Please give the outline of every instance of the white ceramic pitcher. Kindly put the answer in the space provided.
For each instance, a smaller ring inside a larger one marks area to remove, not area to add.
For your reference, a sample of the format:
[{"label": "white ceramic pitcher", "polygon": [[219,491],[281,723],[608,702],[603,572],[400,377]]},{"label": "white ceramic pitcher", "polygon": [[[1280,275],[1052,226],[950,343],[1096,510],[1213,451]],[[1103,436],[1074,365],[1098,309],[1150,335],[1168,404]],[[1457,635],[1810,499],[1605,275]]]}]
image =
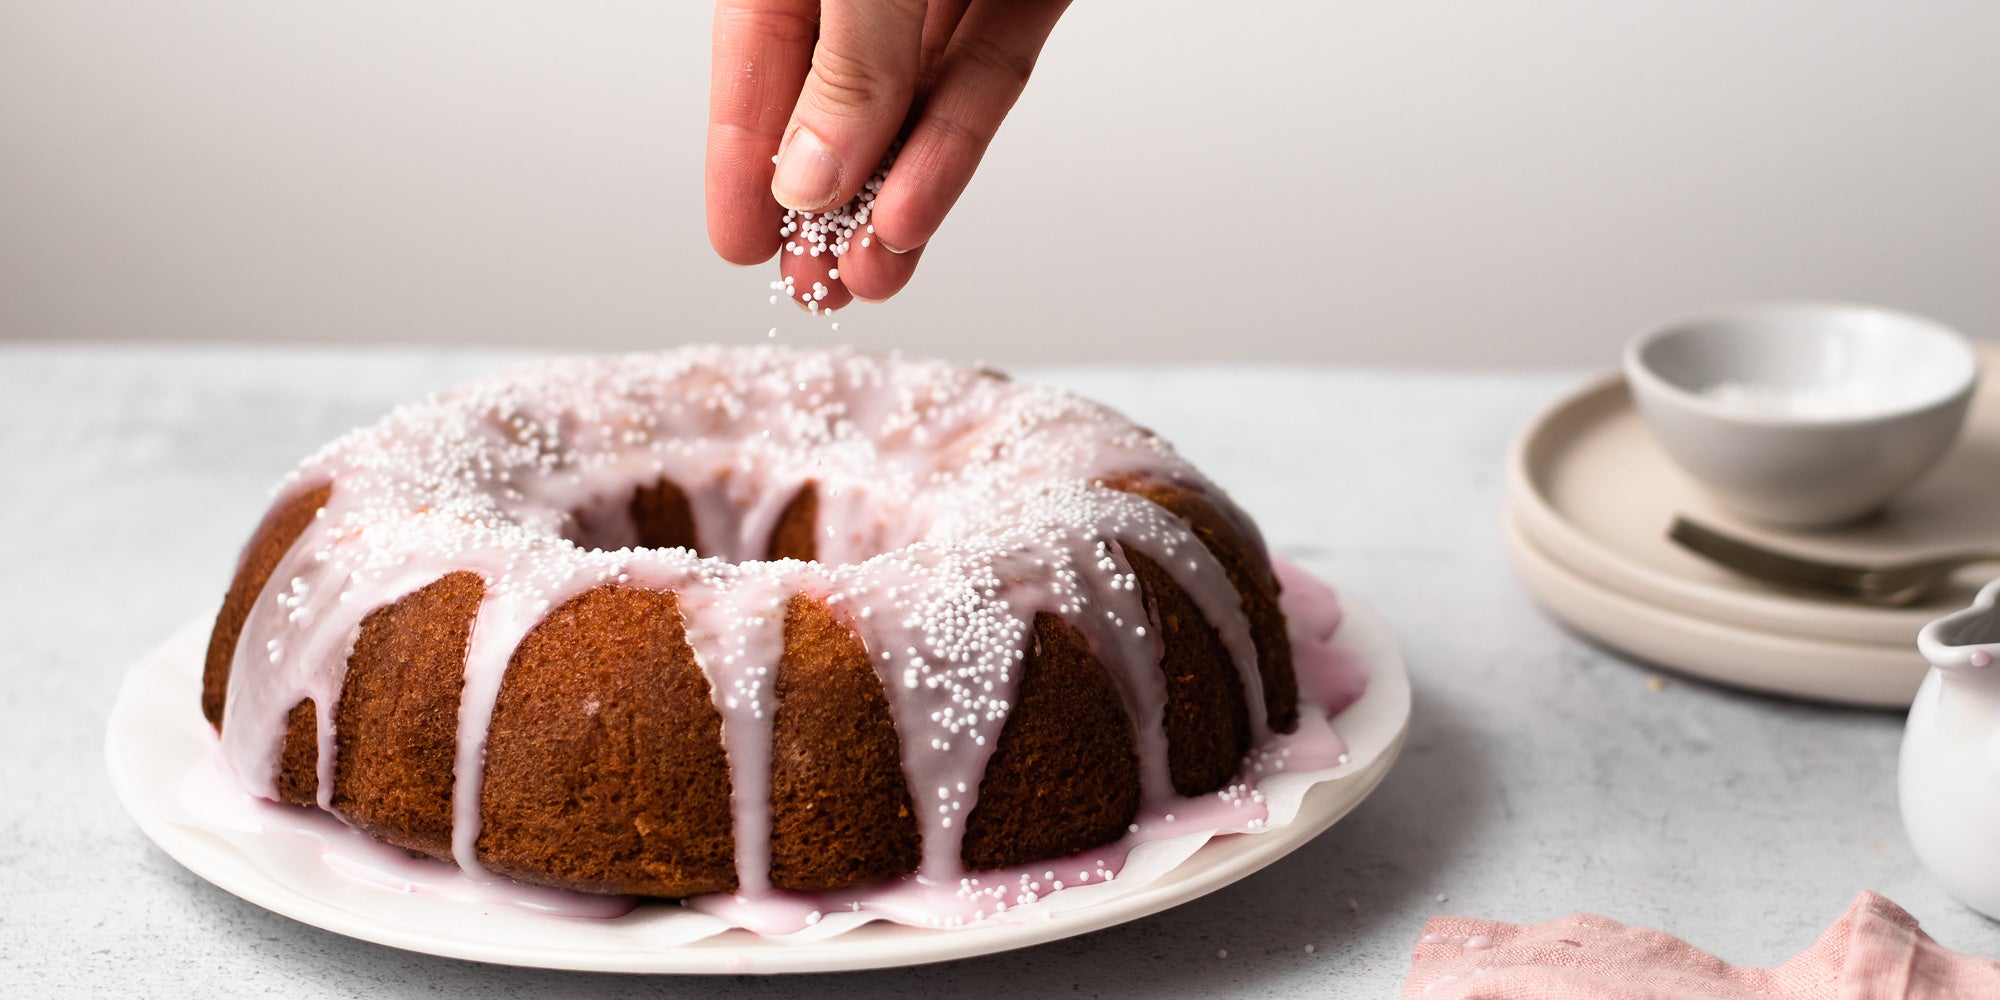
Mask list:
[{"label": "white ceramic pitcher", "polygon": [[1899,763],[1899,794],[1904,825],[1918,857],[1955,897],[1989,917],[2000,919],[2000,579],[1982,588],[1971,607],[1931,622],[1918,634],[1919,651],[1933,667],[1920,687],[1909,714]]}]

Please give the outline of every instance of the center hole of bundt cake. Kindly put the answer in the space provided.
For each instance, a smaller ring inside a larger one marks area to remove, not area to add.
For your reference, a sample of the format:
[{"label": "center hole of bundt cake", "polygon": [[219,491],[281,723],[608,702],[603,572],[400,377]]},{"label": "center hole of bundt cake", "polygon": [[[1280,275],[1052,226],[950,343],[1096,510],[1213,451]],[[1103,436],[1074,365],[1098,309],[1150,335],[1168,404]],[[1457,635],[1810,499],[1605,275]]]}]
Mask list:
[{"label": "center hole of bundt cake", "polygon": [[[712,530],[706,533],[712,541],[705,545],[697,525],[696,505],[684,490],[669,479],[661,478],[656,483],[639,485],[622,504],[617,496],[572,511],[572,527],[565,537],[585,549],[605,551],[627,548],[686,548],[700,555],[736,562],[790,558],[813,561],[817,554],[818,491],[816,482],[806,481],[790,496],[768,532],[757,532],[759,537],[744,537],[744,530]],[[743,520],[748,512],[732,508],[725,511],[710,510],[708,517],[733,516]],[[718,544],[712,540],[719,537],[730,541]],[[745,528],[741,524],[722,527]]]}]

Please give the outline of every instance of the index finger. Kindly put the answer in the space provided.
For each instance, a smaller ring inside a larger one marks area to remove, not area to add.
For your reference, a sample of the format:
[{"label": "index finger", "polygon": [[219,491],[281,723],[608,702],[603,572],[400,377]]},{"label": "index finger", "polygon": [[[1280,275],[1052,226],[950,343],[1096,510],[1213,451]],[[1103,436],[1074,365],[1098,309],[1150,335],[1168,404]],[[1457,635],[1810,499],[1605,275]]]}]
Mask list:
[{"label": "index finger", "polygon": [[709,126],[705,164],[705,193],[708,233],[717,253],[734,264],[747,265],[766,261],[779,248],[778,223],[784,212],[771,194],[773,159],[809,70],[818,31],[819,3],[815,0],[720,0],[713,21]]}]

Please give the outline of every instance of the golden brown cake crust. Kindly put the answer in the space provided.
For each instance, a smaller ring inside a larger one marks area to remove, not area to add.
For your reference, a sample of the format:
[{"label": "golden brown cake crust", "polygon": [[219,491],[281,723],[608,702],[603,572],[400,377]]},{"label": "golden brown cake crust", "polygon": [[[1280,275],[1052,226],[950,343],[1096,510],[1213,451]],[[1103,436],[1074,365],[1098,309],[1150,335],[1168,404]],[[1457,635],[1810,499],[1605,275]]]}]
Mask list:
[{"label": "golden brown cake crust", "polygon": [[486,589],[479,575],[462,571],[448,575],[366,616],[349,659],[336,714],[333,808],[355,826],[391,844],[442,858],[451,857],[452,795],[463,671],[472,627]]},{"label": "golden brown cake crust", "polygon": [[317,805],[318,733],[316,703],[311,699],[306,699],[294,705],[287,715],[277,786],[281,801],[307,807]]},{"label": "golden brown cake crust", "polygon": [[807,480],[782,511],[770,538],[767,557],[772,560],[790,558],[811,562],[816,556],[816,524],[818,517],[818,496],[816,483]]},{"label": "golden brown cake crust", "polygon": [[279,562],[330,499],[333,484],[324,483],[301,492],[273,508],[250,540],[216,619],[207,650],[203,678],[202,709],[211,726],[221,729],[232,659],[245,621]]},{"label": "golden brown cake crust", "polygon": [[879,678],[858,635],[820,602],[797,595],[789,603],[775,689],[777,702],[772,741],[772,885],[788,889],[827,889],[847,887],[916,871],[920,860],[920,836],[903,768],[899,740]]},{"label": "golden brown cake crust", "polygon": [[685,492],[678,485],[663,477],[651,486],[642,486],[635,491],[627,508],[636,528],[638,545],[651,548],[670,548],[679,547],[696,550],[696,536],[691,507]]},{"label": "golden brown cake crust", "polygon": [[1139,769],[1132,727],[1111,677],[1090,653],[1083,635],[1055,614],[1036,614],[1032,649],[1024,663],[1017,696],[979,788],[977,802],[967,820],[961,856],[967,870],[986,870],[1070,854],[1113,841],[1122,835],[1139,809]]},{"label": "golden brown cake crust", "polygon": [[[491,726],[479,853],[490,868],[528,880],[591,890],[677,896],[735,888],[727,763],[707,685],[682,637],[675,595],[605,587],[571,600],[528,635],[514,655]],[[788,606],[772,740],[772,880],[775,887],[807,890],[839,888],[915,872],[922,850],[895,729],[872,664],[854,632],[818,602],[798,595]],[[464,653],[485,586],[476,575],[461,571],[372,613],[364,621],[337,707],[335,809],[384,841],[445,859],[451,856],[451,788]],[[1021,690],[968,821],[962,859],[972,869],[1000,867],[1083,850],[1119,839],[1138,809],[1138,780],[1131,728],[1114,688],[1079,632],[1046,612],[1036,617],[1034,652],[1024,666]],[[1162,566],[1128,549],[1151,620],[1161,631],[1168,704],[1164,719],[1172,784],[1183,796],[1213,792],[1233,777],[1250,742],[1245,693],[1220,635]],[[1258,647],[1268,712],[1295,719],[1287,644],[1268,639],[1284,629],[1268,564],[1224,516],[1190,490],[1128,478],[1106,484],[1146,497],[1184,520],[1224,567],[1239,592]],[[665,478],[635,490],[629,509],[643,543],[693,546],[694,528],[685,494]],[[271,516],[231,593],[268,574],[331,492],[324,487],[297,496]],[[279,781],[283,800],[312,806],[316,796],[317,725],[309,700],[290,713]],[[810,482],[785,507],[770,542],[770,556],[812,559],[818,494]],[[603,757],[611,723],[577,713],[592,689],[629,709],[621,751]],[[669,799],[701,787],[707,809],[665,810]],[[640,759],[690,758],[651,782]],[[651,700],[655,706],[650,735],[630,709]],[[700,718],[691,729],[657,723],[685,710]],[[648,693],[646,677],[679,678]]]},{"label": "golden brown cake crust", "polygon": [[488,731],[477,858],[492,870],[521,880],[605,892],[679,897],[736,888],[729,764],[721,740],[721,718],[710,699],[710,688],[686,641],[676,595],[602,585],[559,605],[523,639],[510,660]]},{"label": "golden brown cake crust", "polygon": [[1197,537],[1222,564],[1241,601],[1258,655],[1268,726],[1276,732],[1291,732],[1297,725],[1297,689],[1285,619],[1278,602],[1280,589],[1264,549],[1213,505],[1190,490],[1138,475],[1107,477],[1106,486],[1149,499],[1186,522]]},{"label": "golden brown cake crust", "polygon": [[1244,686],[1226,646],[1192,601],[1165,570],[1139,552],[1128,550],[1125,554],[1136,574],[1152,620],[1160,629],[1164,647],[1160,667],[1168,688],[1163,722],[1168,744],[1169,769],[1174,789],[1183,796],[1201,795],[1221,788],[1234,776],[1252,739]]}]

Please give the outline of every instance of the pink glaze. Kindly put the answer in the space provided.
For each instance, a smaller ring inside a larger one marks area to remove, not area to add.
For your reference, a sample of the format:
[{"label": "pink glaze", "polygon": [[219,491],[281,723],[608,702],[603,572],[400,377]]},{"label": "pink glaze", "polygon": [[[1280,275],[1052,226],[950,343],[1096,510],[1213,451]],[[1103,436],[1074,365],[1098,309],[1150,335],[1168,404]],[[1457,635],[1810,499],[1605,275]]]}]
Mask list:
[{"label": "pink glaze", "polygon": [[1327,584],[1284,558],[1272,557],[1273,572],[1282,588],[1281,607],[1285,614],[1288,638],[1292,647],[1301,700],[1321,707],[1329,717],[1336,716],[1360,698],[1365,691],[1368,677],[1366,665],[1333,639],[1344,619],[1336,592]]},{"label": "pink glaze", "polygon": [[[1269,828],[1260,781],[1274,773],[1324,771],[1345,762],[1346,749],[1330,722],[1368,683],[1365,664],[1339,651],[1330,634],[1296,642],[1293,652],[1301,692],[1300,725],[1292,734],[1272,734],[1254,747],[1237,779],[1222,791],[1192,800],[1175,796],[1148,804],[1124,839],[1071,857],[996,871],[968,873],[946,883],[918,876],[839,891],[809,893],[771,890],[694,898],[687,905],[763,935],[800,932],[826,915],[850,911],[915,926],[956,927],[998,917],[1067,888],[1115,881],[1135,847],[1170,837],[1255,832]],[[592,895],[520,884],[504,878],[477,879],[444,862],[409,855],[366,836],[328,813],[294,808],[249,795],[234,782],[219,753],[210,752],[188,779],[181,793],[190,813],[214,829],[297,839],[315,844],[328,867],[358,881],[402,892],[432,893],[481,905],[503,905],[561,916],[606,918],[624,915],[638,903],[634,897]],[[1334,590],[1288,562],[1277,563],[1285,588],[1280,602],[1289,622],[1338,623],[1341,615]],[[1332,691],[1345,701],[1325,702],[1315,693]]]},{"label": "pink glaze", "polygon": [[311,843],[323,862],[332,870],[360,882],[398,892],[430,894],[479,906],[506,906],[554,916],[605,919],[626,915],[638,904],[638,897],[588,894],[522,884],[505,878],[477,881],[467,878],[455,867],[426,857],[414,856],[369,837],[329,813],[295,808],[246,794],[233,779],[213,744],[184,779],[178,794],[185,808],[213,831]]},{"label": "pink glaze", "polygon": [[[710,684],[731,766],[741,901],[795,911],[794,900],[768,887],[770,691],[789,596],[807,592],[848,618],[875,660],[901,742],[924,850],[916,885],[958,890],[962,828],[1013,698],[1037,611],[1055,611],[1083,632],[1135,719],[1158,719],[1165,701],[1157,624],[1150,620],[1124,552],[1141,551],[1170,572],[1224,639],[1252,707],[1264,702],[1250,630],[1222,567],[1179,519],[1148,501],[1097,484],[1108,475],[1144,475],[1199,493],[1256,540],[1255,526],[1161,440],[1096,403],[939,363],[831,352],[697,348],[655,355],[553,362],[411,405],[322,449],[280,486],[285,495],[332,481],[331,501],[282,561],[248,617],[234,657],[221,748],[247,790],[272,799],[286,713],[304,697],[318,705],[320,806],[330,806],[335,748],[333,711],[362,617],[456,570],[479,572],[487,590],[468,645],[453,796],[454,858],[471,878],[483,878],[476,851],[487,725],[513,648],[553,608],[595,586],[611,584],[679,593],[687,639]],[[1139,725],[1143,839],[1206,823],[1254,830],[1261,806],[1250,784],[1193,803],[1172,793],[1162,732]],[[624,505],[634,489],[664,476],[688,494],[702,551],[639,548]],[[784,507],[806,483],[817,483],[822,533],[815,562],[757,560]],[[1340,742],[1323,722],[1276,738],[1253,709],[1254,750],[1246,773],[1338,758]],[[1308,662],[1340,621],[1331,592],[1294,570],[1280,569],[1304,597],[1293,640]],[[1307,699],[1353,700],[1360,681],[1328,654],[1299,668]]]},{"label": "pink glaze", "polygon": [[[1334,716],[1357,700],[1368,682],[1366,665],[1334,644],[1332,630],[1309,638],[1295,638],[1293,654],[1301,695],[1299,725],[1292,734],[1268,733],[1253,747],[1235,781],[1217,793],[1193,798],[1172,795],[1147,801],[1124,839],[1061,860],[1036,862],[1007,869],[963,874],[948,882],[919,875],[840,891],[719,894],[691,899],[686,905],[763,934],[792,934],[835,912],[853,911],[917,926],[956,927],[999,916],[1065,888],[1116,880],[1132,851],[1143,844],[1180,836],[1259,832],[1270,827],[1260,780],[1275,773],[1324,771],[1348,763],[1347,748],[1330,724]],[[1276,561],[1285,588],[1279,600],[1287,619],[1337,628],[1342,616],[1334,589],[1287,562]]]}]

